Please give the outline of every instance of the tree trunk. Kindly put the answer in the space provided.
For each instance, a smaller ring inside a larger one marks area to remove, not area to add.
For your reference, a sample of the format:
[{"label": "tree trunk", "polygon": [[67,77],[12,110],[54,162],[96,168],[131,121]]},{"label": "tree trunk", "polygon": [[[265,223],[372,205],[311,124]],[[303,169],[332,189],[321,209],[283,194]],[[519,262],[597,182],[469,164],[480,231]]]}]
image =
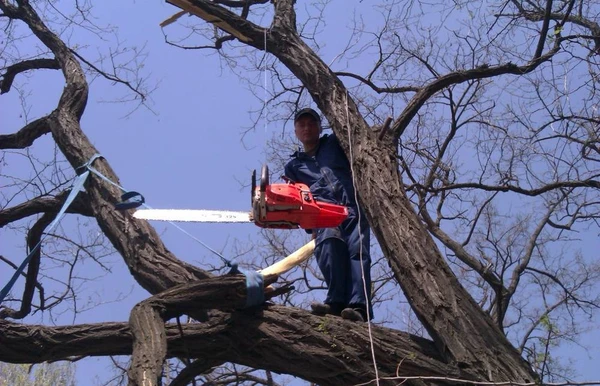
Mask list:
[{"label": "tree trunk", "polygon": [[271,53],[278,57],[298,78],[308,90],[327,119],[349,158],[354,174],[355,186],[360,197],[360,201],[381,247],[412,308],[433,339],[441,354],[462,368],[467,368],[490,381],[532,382],[536,376],[488,315],[484,313],[454,275],[429,234],[419,219],[406,195],[399,172],[396,150],[397,137],[389,136],[379,139],[362,117],[344,85],[331,71],[328,67],[300,38],[295,31],[292,0],[281,0],[276,3],[276,21],[271,31]]}]

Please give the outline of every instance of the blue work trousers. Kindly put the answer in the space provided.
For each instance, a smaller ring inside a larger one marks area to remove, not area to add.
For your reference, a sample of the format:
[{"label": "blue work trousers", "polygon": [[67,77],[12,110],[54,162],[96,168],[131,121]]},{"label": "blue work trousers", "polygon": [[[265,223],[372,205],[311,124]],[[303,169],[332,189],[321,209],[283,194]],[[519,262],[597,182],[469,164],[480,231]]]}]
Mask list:
[{"label": "blue work trousers", "polygon": [[315,254],[318,264],[328,288],[325,303],[330,304],[338,303],[344,306],[358,307],[365,308],[368,304],[372,316],[371,300],[371,279],[370,270],[371,266],[370,249],[370,229],[365,217],[361,216],[360,233],[358,220],[354,210],[350,210],[350,215],[338,228],[317,229]]}]

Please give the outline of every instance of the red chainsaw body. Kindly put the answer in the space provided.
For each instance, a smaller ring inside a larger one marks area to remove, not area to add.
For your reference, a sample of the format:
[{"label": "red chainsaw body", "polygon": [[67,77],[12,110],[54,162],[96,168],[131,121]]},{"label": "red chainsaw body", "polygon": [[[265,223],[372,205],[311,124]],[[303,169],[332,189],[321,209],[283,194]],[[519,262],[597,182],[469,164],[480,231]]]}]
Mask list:
[{"label": "red chainsaw body", "polygon": [[262,188],[256,186],[253,201],[252,219],[256,225],[264,228],[291,229],[299,228],[308,229],[335,227],[341,224],[348,216],[348,209],[344,206],[323,202],[315,201],[307,185],[299,183],[288,182],[284,183],[267,185]]}]

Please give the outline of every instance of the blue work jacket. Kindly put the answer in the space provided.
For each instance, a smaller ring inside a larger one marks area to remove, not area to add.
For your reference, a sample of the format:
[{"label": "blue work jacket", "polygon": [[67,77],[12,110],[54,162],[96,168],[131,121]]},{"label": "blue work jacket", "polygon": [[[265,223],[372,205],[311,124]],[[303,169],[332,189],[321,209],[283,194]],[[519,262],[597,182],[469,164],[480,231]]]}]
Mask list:
[{"label": "blue work jacket", "polygon": [[304,152],[298,151],[293,154],[291,160],[285,165],[285,175],[293,181],[307,184],[316,200],[347,206],[356,207],[350,164],[335,135],[324,135],[319,140],[319,144],[314,156],[309,156]]},{"label": "blue work jacket", "polygon": [[[354,224],[356,223],[357,207],[350,165],[335,135],[325,135],[320,138],[318,147],[314,156],[309,156],[304,152],[298,151],[293,154],[291,160],[285,165],[285,176],[295,182],[306,184],[309,188],[315,200],[348,206],[349,217],[340,227],[317,230],[317,245],[324,239],[332,237],[338,238],[347,242],[348,233],[354,231]],[[363,213],[361,222],[368,230],[368,224]]]}]

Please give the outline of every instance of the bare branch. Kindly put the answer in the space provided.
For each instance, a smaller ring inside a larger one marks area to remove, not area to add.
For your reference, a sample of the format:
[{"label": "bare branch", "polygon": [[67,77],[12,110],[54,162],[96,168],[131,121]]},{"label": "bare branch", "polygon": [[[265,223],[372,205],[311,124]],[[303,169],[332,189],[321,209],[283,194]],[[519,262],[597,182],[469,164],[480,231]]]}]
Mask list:
[{"label": "bare branch", "polygon": [[414,92],[418,92],[421,88],[415,86],[393,87],[380,87],[376,85],[371,81],[358,75],[353,73],[343,72],[336,72],[335,74],[338,76],[343,76],[350,77],[356,79],[365,84],[378,93],[395,93]]},{"label": "bare branch", "polygon": [[209,371],[213,368],[223,364],[223,360],[218,360],[207,358],[202,360],[196,360],[190,364],[180,371],[178,375],[171,381],[170,386],[186,386],[191,384],[195,377],[201,374],[205,373]]},{"label": "bare branch", "polygon": [[545,271],[529,266],[524,269],[528,271],[534,272],[547,277],[557,284],[563,291],[566,299],[572,301],[579,306],[583,304],[591,306],[594,308],[600,308],[600,306],[593,302],[582,299],[573,293],[571,289],[567,288],[567,286],[555,275]]},{"label": "bare branch", "polygon": [[59,63],[55,59],[43,58],[38,59],[34,59],[22,61],[7,67],[2,80],[0,83],[0,94],[7,93],[10,89],[15,78],[19,73],[32,70],[41,69],[60,69]]},{"label": "bare branch", "polygon": [[52,114],[47,116],[34,120],[22,128],[17,132],[13,134],[6,134],[0,135],[0,149],[22,149],[31,146],[36,139],[50,132],[50,123],[54,118]]},{"label": "bare branch", "polygon": [[[53,197],[49,196],[43,196],[37,197],[26,202],[7,209],[0,210],[0,228],[10,223],[27,217],[35,214],[48,212],[55,213],[59,211],[70,191],[68,189]],[[67,213],[75,213],[90,217],[93,216],[88,200],[87,194],[81,191],[67,210]]]},{"label": "bare branch", "polygon": [[[35,287],[38,291],[40,300],[40,304],[43,304],[44,300],[44,295],[45,291],[43,286],[42,286],[40,282],[35,282]],[[1,261],[10,266],[12,269],[17,270],[18,266],[3,256],[0,255],[0,261]],[[27,277],[26,273],[21,273],[21,276],[26,279],[27,279]]]},{"label": "bare branch", "polygon": [[130,82],[123,79],[115,75],[107,73],[107,72],[100,69],[86,59],[74,50],[70,48],[70,52],[74,55],[80,60],[99,74],[106,79],[113,82],[122,84],[124,85],[140,97],[141,101],[144,102],[147,97],[143,92],[141,92],[139,88],[135,86]]},{"label": "bare branch", "polygon": [[472,188],[495,192],[513,192],[528,196],[538,196],[553,190],[565,188],[581,188],[585,187],[600,188],[600,181],[589,179],[588,180],[578,181],[559,181],[546,184],[539,188],[527,189],[517,186],[507,184],[505,185],[488,185],[480,183],[471,182],[459,183],[454,183],[438,187],[424,186],[420,184],[416,184],[414,185],[428,192],[435,193],[457,189],[465,189]]},{"label": "bare branch", "polygon": [[[56,217],[57,213],[46,213],[35,223],[28,234],[27,241],[29,251],[32,255],[29,262],[28,267],[25,286],[21,302],[21,306],[19,310],[7,308],[0,309],[0,320],[8,317],[14,319],[21,319],[26,317],[31,311],[31,304],[35,288],[38,281],[38,275],[40,266],[41,252],[41,245],[39,245],[45,229]],[[43,303],[39,306],[43,307]]]},{"label": "bare branch", "polygon": [[462,83],[471,80],[482,79],[504,75],[522,75],[532,71],[545,61],[550,60],[555,53],[558,52],[559,44],[558,42],[551,51],[540,57],[533,60],[531,63],[521,66],[511,63],[495,66],[484,66],[477,68],[448,74],[441,77],[422,88],[412,99],[401,115],[397,119],[392,129],[396,137],[400,137],[412,119],[427,100],[436,93],[452,85]]}]

